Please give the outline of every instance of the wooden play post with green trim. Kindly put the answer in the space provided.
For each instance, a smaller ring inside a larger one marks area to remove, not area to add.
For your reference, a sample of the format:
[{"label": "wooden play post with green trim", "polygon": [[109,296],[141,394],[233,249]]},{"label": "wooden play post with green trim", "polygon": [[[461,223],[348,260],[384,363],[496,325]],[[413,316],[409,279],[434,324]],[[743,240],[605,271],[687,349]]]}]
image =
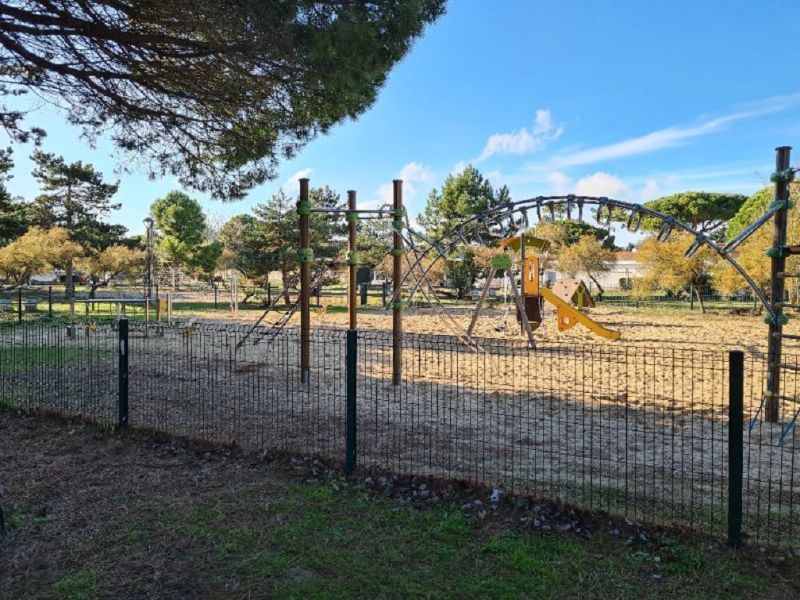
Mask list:
[{"label": "wooden play post with green trim", "polygon": [[299,178],[300,194],[297,209],[299,220],[299,240],[298,259],[300,263],[300,343],[301,347],[300,358],[301,383],[310,383],[310,368],[311,364],[310,353],[310,269],[313,252],[310,246],[310,237],[309,218],[311,210],[309,198],[309,178]]},{"label": "wooden play post with green trim", "polygon": [[775,212],[772,247],[767,250],[767,254],[771,259],[771,279],[770,302],[771,313],[768,317],[768,371],[766,395],[764,409],[766,422],[776,423],[779,419],[781,363],[782,359],[782,330],[785,318],[783,314],[785,265],[786,250],[787,216],[789,200],[789,186],[793,173],[790,168],[790,160],[791,146],[776,147],[776,168],[771,178],[775,185],[775,202],[779,203],[780,208]]},{"label": "wooden play post with green trim", "polygon": [[[521,276],[520,278],[523,296],[522,304],[524,309],[525,268],[526,258],[525,230],[520,235],[520,266],[521,264],[520,272]],[[519,324],[520,322],[520,333],[524,335],[527,333],[525,320],[523,315],[520,315]],[[510,274],[512,283],[514,282],[515,275],[512,273]]]},{"label": "wooden play post with green trim", "polygon": [[393,260],[393,284],[395,288],[393,297],[392,310],[393,315],[392,342],[393,353],[392,360],[393,367],[392,374],[393,385],[400,385],[402,378],[402,310],[403,306],[402,299],[402,291],[398,287],[402,279],[402,269],[403,243],[401,231],[405,224],[403,218],[405,214],[403,209],[402,188],[402,180],[397,179],[393,181],[393,246],[392,252]]}]

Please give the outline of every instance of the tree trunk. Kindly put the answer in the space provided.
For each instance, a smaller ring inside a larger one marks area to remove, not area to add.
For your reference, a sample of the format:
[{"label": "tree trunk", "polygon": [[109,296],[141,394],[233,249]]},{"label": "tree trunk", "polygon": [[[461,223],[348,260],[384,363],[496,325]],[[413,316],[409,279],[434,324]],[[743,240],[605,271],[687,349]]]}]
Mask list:
[{"label": "tree trunk", "polygon": [[284,301],[287,306],[290,305],[290,298],[288,289],[287,285],[288,281],[288,271],[282,268],[281,273],[282,286],[284,289]]},{"label": "tree trunk", "polygon": [[602,301],[604,293],[604,289],[593,275],[587,273],[588,276],[591,280],[597,287],[598,288],[597,293],[597,297],[598,301]]},{"label": "tree trunk", "polygon": [[702,297],[702,295],[700,292],[700,287],[702,287],[698,285],[694,285],[693,288],[697,299],[701,309],[701,314],[705,314],[705,309]]},{"label": "tree trunk", "polygon": [[74,270],[72,257],[66,260],[65,271],[65,300],[69,301],[74,298],[74,291],[73,272]]}]

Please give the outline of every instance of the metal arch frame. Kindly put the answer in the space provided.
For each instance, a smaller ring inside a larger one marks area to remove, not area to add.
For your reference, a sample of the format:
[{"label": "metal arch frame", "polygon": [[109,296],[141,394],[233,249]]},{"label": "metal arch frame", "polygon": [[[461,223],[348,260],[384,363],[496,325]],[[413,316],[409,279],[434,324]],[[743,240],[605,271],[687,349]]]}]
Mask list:
[{"label": "metal arch frame", "polygon": [[[763,292],[746,271],[729,253],[736,247],[721,247],[704,234],[693,229],[690,225],[670,216],[641,205],[604,197],[568,195],[564,196],[539,196],[498,206],[467,219],[448,231],[432,244],[427,237],[408,227],[408,233],[427,243],[428,247],[415,253],[416,257],[395,288],[392,299],[393,303],[399,297],[408,278],[433,249],[437,255],[425,269],[414,285],[410,294],[414,293],[433,266],[449,252],[456,248],[459,244],[477,242],[485,244],[484,238],[479,234],[481,230],[494,234],[489,226],[493,225],[501,229],[495,233],[501,238],[520,228],[514,221],[514,215],[523,215],[523,220],[527,220],[528,210],[534,209],[539,216],[543,206],[550,210],[557,206],[566,205],[570,214],[572,205],[578,205],[581,214],[584,205],[594,205],[607,208],[610,217],[614,208],[639,214],[639,221],[643,215],[654,218],[668,225],[670,229],[677,229],[689,234],[695,239],[689,249],[698,250],[704,243],[730,264],[744,279],[762,305],[772,317],[776,311]],[[748,235],[767,221],[772,214],[768,212],[747,228]],[[508,225],[503,225],[504,220],[510,220]]]}]

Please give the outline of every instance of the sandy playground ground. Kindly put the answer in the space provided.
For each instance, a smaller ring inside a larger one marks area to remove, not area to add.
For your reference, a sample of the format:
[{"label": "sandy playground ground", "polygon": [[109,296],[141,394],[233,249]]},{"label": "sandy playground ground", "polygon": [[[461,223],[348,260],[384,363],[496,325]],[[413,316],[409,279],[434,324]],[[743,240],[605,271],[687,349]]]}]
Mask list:
[{"label": "sandy playground ground", "polygon": [[[489,338],[478,352],[443,334],[465,332],[470,312],[453,310],[447,318],[429,310],[407,311],[404,325],[409,335],[404,346],[402,386],[391,385],[391,315],[383,310],[359,312],[358,407],[360,461],[400,471],[451,477],[558,496],[583,505],[647,518],[660,505],[661,518],[684,523],[686,508],[720,515],[725,502],[727,442],[727,349],[742,348],[748,353],[745,376],[745,422],[755,414],[762,394],[766,327],[759,316],[601,306],[590,313],[595,320],[622,333],[622,340],[609,343],[580,326],[559,334],[554,314],[536,331],[537,351],[526,351],[512,315],[503,330],[501,311],[487,311],[480,321],[475,335]],[[299,383],[297,315],[274,340],[257,333],[237,348],[246,328],[213,327],[233,322],[218,313],[180,316],[181,325],[142,337],[141,324],[133,328],[131,346],[131,424],[254,449],[269,447],[340,457],[343,453],[345,389],[345,313],[313,311],[312,385]],[[93,363],[65,364],[59,369],[21,365],[0,376],[0,392],[19,404],[52,406],[71,414],[101,411],[113,418],[115,403],[115,332],[98,329],[58,343],[108,347]],[[795,406],[785,402],[780,423],[760,426],[745,435],[745,486],[750,526],[774,530],[777,525],[753,521],[757,515],[787,512],[776,521],[791,531],[800,527],[793,506],[800,502],[800,486],[793,476],[800,449],[795,428],[781,448],[773,445]],[[800,390],[796,372],[784,378],[784,394]],[[258,311],[239,311],[241,325],[255,322]],[[786,343],[787,360],[794,360],[798,345]],[[189,320],[210,321],[209,327],[185,327]],[[93,373],[91,390],[85,389],[86,371]],[[11,347],[21,342],[8,338],[0,344]],[[786,329],[797,332],[794,319]]]},{"label": "sandy playground ground", "polygon": [[[740,349],[757,357],[765,356],[768,330],[761,315],[735,314],[730,311],[702,312],[658,307],[638,308],[606,305],[586,311],[590,317],[608,328],[622,332],[619,341],[604,340],[579,324],[566,332],[558,332],[554,311],[548,309],[543,323],[534,333],[537,342],[573,344],[607,344],[611,346],[628,346],[683,349],[718,350]],[[446,314],[432,309],[407,309],[404,314],[404,330],[411,333],[464,335],[470,320],[470,307],[447,309]],[[513,313],[505,317],[505,311],[499,308],[489,308],[480,315],[474,334],[478,337],[507,339],[522,339]],[[358,312],[359,330],[391,330],[391,313],[378,307]],[[196,317],[204,321],[254,323],[261,313],[257,311],[240,311],[238,315],[225,314],[223,318],[219,312],[197,312]],[[312,313],[312,326],[347,327],[348,319],[346,312],[323,311],[313,308]],[[800,341],[784,340],[784,350],[787,355],[800,355]],[[784,331],[790,334],[800,334],[800,314],[785,326]],[[262,323],[268,325],[277,321],[281,313],[277,312],[267,316]],[[299,313],[295,313],[288,325],[299,326]]]}]

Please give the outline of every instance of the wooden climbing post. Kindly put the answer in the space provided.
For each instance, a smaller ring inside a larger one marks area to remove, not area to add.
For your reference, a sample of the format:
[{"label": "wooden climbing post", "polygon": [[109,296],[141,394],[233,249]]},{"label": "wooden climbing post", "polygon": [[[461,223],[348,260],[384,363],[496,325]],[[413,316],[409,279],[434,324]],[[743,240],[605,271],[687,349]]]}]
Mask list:
[{"label": "wooden climbing post", "polygon": [[513,269],[509,269],[506,275],[508,279],[520,318],[522,332],[525,333],[528,339],[529,348],[535,348],[535,341],[531,327],[525,310],[525,306],[523,297],[516,285],[515,276]]},{"label": "wooden climbing post", "polygon": [[[520,254],[521,266],[520,270],[521,276],[521,281],[524,295],[525,277],[526,254],[525,233],[524,230],[520,236]],[[520,320],[520,334],[526,334],[526,328],[525,330],[526,325],[522,314]],[[512,284],[514,276],[512,272]],[[524,297],[523,299],[523,309],[524,307]]]},{"label": "wooden climbing post", "polygon": [[491,266],[487,275],[485,284],[481,292],[478,302],[474,310],[467,330],[466,337],[471,340],[473,332],[478,320],[481,309],[488,295],[496,273],[495,267]]},{"label": "wooden climbing post", "polygon": [[770,305],[771,313],[768,317],[768,365],[767,386],[764,411],[766,421],[773,423],[779,420],[780,388],[782,353],[783,304],[784,288],[785,254],[789,192],[789,183],[791,179],[790,162],[791,147],[784,146],[776,148],[776,169],[771,178],[775,185],[775,201],[781,207],[775,212],[772,245],[766,252],[771,259],[771,278]]},{"label": "wooden climbing post", "polygon": [[393,183],[393,247],[392,251],[393,261],[393,282],[394,290],[392,307],[393,319],[393,374],[392,379],[393,385],[400,385],[402,378],[402,338],[403,334],[402,321],[402,291],[398,287],[402,279],[402,269],[403,243],[401,231],[405,225],[402,192],[402,180],[396,179]]},{"label": "wooden climbing post", "polygon": [[356,192],[351,189],[348,193],[348,211],[347,215],[348,229],[348,247],[349,251],[348,262],[348,298],[349,328],[353,330],[357,329],[357,315],[356,311],[357,293],[357,272],[359,263],[357,253],[357,237],[358,215],[356,211]]},{"label": "wooden climbing post", "polygon": [[310,382],[310,368],[311,364],[310,353],[310,269],[313,253],[310,247],[310,234],[309,217],[311,210],[309,198],[309,178],[301,178],[299,182],[300,188],[300,196],[297,205],[297,210],[299,217],[299,242],[298,257],[300,264],[300,338],[301,350],[300,354],[301,382],[306,383]]}]

